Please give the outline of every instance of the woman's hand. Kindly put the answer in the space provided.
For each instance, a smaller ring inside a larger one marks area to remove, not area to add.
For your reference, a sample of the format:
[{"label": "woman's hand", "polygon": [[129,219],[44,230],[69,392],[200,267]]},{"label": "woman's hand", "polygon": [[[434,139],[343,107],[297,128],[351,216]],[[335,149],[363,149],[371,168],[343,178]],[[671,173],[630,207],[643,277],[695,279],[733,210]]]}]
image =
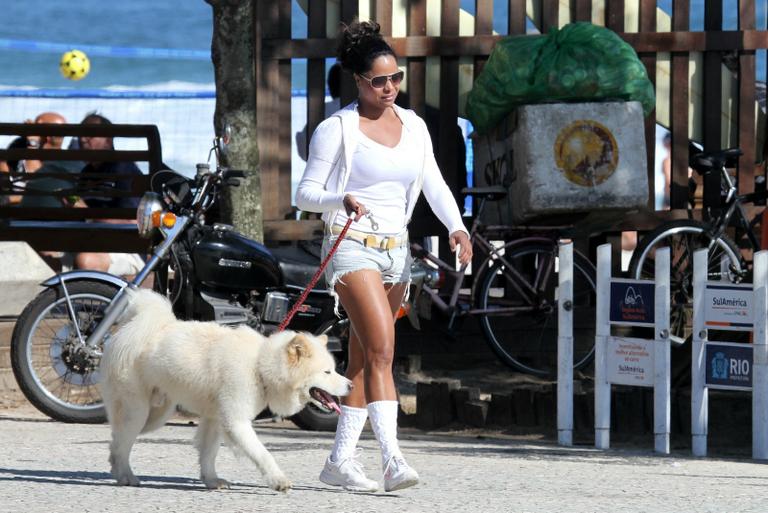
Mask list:
[{"label": "woman's hand", "polygon": [[458,245],[460,249],[459,254],[459,262],[463,265],[470,262],[473,254],[472,245],[466,232],[458,230],[450,234],[449,241],[451,251],[455,253]]},{"label": "woman's hand", "polygon": [[343,199],[343,203],[346,210],[348,216],[351,216],[352,212],[356,214],[355,221],[359,221],[367,212],[367,208],[361,203],[357,201],[355,197],[350,194],[346,194]]}]

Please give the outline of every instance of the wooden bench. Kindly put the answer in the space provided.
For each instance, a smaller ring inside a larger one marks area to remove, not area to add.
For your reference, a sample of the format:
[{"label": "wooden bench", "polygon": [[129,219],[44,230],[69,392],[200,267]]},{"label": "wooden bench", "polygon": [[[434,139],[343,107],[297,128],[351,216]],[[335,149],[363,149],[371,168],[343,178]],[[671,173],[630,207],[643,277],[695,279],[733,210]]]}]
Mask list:
[{"label": "wooden bench", "polygon": [[[65,149],[60,150],[29,148],[0,149],[0,161],[14,161],[30,159],[43,161],[98,162],[148,162],[149,175],[131,176],[131,191],[119,191],[112,188],[110,180],[118,178],[125,179],[127,175],[82,173],[45,173],[44,177],[66,181],[71,185],[50,193],[21,187],[14,181],[34,182],[36,173],[0,173],[0,198],[15,196],[98,197],[141,197],[149,188],[151,175],[163,168],[160,137],[156,125],[126,125],[34,124],[0,123],[0,135],[21,136],[50,136],[134,138],[145,139],[147,148],[141,151]],[[25,241],[37,250],[112,252],[145,252],[149,245],[148,240],[139,237],[134,223],[135,210],[128,208],[38,208],[16,205],[0,206],[0,241]],[[125,225],[101,221],[107,219],[126,219]]]}]

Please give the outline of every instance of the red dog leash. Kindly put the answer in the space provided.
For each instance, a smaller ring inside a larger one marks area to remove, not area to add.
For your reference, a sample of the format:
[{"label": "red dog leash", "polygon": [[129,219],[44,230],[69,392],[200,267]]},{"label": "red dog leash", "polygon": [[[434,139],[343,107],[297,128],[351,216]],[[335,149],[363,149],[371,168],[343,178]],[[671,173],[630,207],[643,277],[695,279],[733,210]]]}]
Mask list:
[{"label": "red dog leash", "polygon": [[279,326],[277,331],[283,331],[287,326],[306,299],[310,292],[316,284],[331,258],[344,238],[350,226],[354,219],[354,217],[350,217],[338,237],[328,254],[323,261],[315,274],[298,300],[293,306]]}]

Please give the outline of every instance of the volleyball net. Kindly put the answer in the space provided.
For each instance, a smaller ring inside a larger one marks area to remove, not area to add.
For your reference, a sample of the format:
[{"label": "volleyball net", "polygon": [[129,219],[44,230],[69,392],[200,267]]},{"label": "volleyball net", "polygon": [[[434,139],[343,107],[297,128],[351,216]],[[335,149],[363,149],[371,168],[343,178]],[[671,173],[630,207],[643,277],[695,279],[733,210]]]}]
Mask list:
[{"label": "volleyball net", "polygon": [[[4,122],[23,122],[43,112],[54,111],[65,117],[68,123],[79,123],[87,114],[95,111],[118,124],[151,124],[157,126],[160,134],[164,161],[169,167],[186,175],[194,175],[195,163],[205,161],[213,138],[213,117],[215,106],[215,91],[169,90],[158,91],[140,90],[112,90],[108,89],[78,90],[12,89],[0,89],[0,120]],[[127,138],[114,140],[116,149],[129,150],[143,150],[144,140]],[[0,135],[0,146],[7,147],[13,138]],[[64,146],[68,145],[70,141],[64,140]]]}]

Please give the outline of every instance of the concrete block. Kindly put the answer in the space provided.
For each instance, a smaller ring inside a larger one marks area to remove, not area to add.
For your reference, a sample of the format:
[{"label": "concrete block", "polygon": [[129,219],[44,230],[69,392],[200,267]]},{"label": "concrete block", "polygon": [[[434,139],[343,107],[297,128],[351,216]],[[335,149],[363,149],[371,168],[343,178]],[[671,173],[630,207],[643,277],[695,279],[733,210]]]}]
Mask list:
[{"label": "concrete block", "polygon": [[509,393],[492,393],[487,418],[487,424],[505,427],[511,426],[514,422],[514,416],[513,395]]},{"label": "concrete block", "polygon": [[467,401],[464,406],[467,424],[474,427],[485,427],[489,404],[487,401],[478,400],[478,401]]},{"label": "concrete block", "polygon": [[557,429],[556,392],[555,394],[556,385],[542,390],[533,391],[533,402],[535,407],[536,417],[536,424],[541,427],[553,429]]},{"label": "concrete block", "polygon": [[54,272],[26,242],[0,242],[0,291],[0,295],[3,299],[0,303],[0,316],[18,316],[26,305],[43,289],[38,284],[56,273]]},{"label": "concrete block", "polygon": [[536,414],[533,399],[533,393],[531,389],[521,389],[514,390],[513,396],[515,415],[515,422],[517,426],[526,427],[531,427],[536,425]]},{"label": "concrete block", "polygon": [[450,423],[454,418],[454,407],[451,400],[451,383],[444,381],[432,381],[432,388],[433,414],[433,423],[435,427],[443,427]]},{"label": "concrete block", "polygon": [[434,404],[433,397],[433,388],[431,382],[418,382],[416,385],[416,399],[417,403],[416,410],[416,424],[418,428],[427,430],[435,428]]},{"label": "concrete block", "polygon": [[469,387],[463,387],[451,392],[451,396],[457,421],[463,424],[467,424],[467,417],[465,405],[471,401],[478,401],[480,397],[480,392],[479,388]]},{"label": "concrete block", "polygon": [[491,224],[527,221],[539,217],[557,215],[571,216],[577,212],[624,210],[640,208],[647,203],[648,187],[644,144],[637,144],[644,139],[643,111],[639,102],[593,102],[587,103],[561,103],[521,106],[496,128],[492,135],[477,139],[474,154],[474,168],[478,186],[509,184],[509,196],[484,213],[484,221]]}]

